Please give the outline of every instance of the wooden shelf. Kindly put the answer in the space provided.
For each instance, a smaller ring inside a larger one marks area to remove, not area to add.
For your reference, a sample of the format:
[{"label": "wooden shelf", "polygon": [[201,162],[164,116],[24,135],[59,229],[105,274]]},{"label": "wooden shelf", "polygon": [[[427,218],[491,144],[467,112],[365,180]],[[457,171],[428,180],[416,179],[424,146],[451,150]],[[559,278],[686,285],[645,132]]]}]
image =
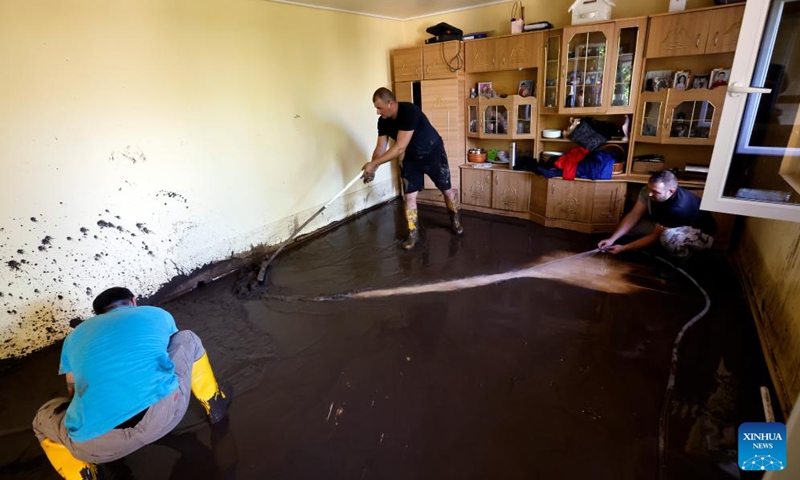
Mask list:
[{"label": "wooden shelf", "polygon": [[[575,143],[570,140],[565,138],[558,138],[554,139],[546,138],[540,138],[539,141],[544,142],[567,143]],[[628,144],[630,140],[610,140],[605,143],[612,144]]]},{"label": "wooden shelf", "polygon": [[[647,183],[649,179],[650,175],[646,174],[623,174],[615,175],[614,178],[617,179],[622,180],[633,183]],[[706,182],[698,180],[679,180],[679,186],[688,187],[704,187]]]}]

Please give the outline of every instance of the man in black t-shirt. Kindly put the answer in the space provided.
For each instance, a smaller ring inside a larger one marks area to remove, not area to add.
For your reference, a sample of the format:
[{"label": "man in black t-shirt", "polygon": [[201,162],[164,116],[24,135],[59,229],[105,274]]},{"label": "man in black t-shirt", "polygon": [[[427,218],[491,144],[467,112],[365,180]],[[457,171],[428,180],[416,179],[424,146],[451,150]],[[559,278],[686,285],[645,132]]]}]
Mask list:
[{"label": "man in black t-shirt", "polygon": [[[672,172],[665,170],[652,174],[646,187],[640,192],[637,202],[633,208],[623,219],[612,236],[599,242],[597,247],[603,251],[615,254],[623,251],[644,248],[659,240],[671,257],[675,264],[682,265],[695,250],[709,249],[713,243],[713,236],[716,232],[716,222],[709,212],[700,210],[700,198],[691,192],[679,186],[677,179]],[[630,243],[619,245],[614,244],[618,239],[629,232],[648,215],[655,225],[650,233]]]},{"label": "man in black t-shirt", "polygon": [[[380,117],[378,121],[378,141],[371,160],[362,167],[365,182],[371,182],[379,166],[396,158],[401,158],[401,174],[403,181],[405,205],[405,213],[409,230],[408,238],[401,245],[404,250],[412,250],[419,239],[419,227],[416,198],[418,193],[424,186],[424,175],[428,175],[442,193],[449,212],[454,233],[458,235],[463,234],[457,197],[451,186],[450,169],[442,138],[419,107],[409,102],[398,102],[391,90],[381,87],[373,95],[373,103]],[[389,138],[395,141],[389,149]]]}]

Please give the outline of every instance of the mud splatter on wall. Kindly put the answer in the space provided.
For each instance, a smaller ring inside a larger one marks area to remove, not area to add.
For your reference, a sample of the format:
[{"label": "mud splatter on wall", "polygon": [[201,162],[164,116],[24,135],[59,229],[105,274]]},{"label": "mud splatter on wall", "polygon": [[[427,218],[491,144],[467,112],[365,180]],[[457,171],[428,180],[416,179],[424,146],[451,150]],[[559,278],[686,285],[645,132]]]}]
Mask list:
[{"label": "mud splatter on wall", "polygon": [[[143,297],[151,294],[175,276],[186,274],[206,264],[228,258],[262,244],[276,244],[286,239],[299,222],[310,216],[318,206],[225,240],[225,232],[215,228],[202,227],[198,219],[204,214],[193,210],[193,196],[127,181],[124,189],[106,188],[107,195],[75,207],[69,202],[55,201],[41,209],[50,212],[38,214],[35,222],[24,216],[10,216],[0,232],[0,306],[5,314],[0,329],[0,359],[24,355],[63,338],[70,330],[70,321],[91,316],[90,306],[94,296],[105,288],[122,284]],[[395,196],[394,182],[387,181],[343,197],[307,228],[309,232]]]},{"label": "mud splatter on wall", "polygon": [[[14,48],[0,49],[0,64],[16,66],[4,73],[0,99],[0,283],[0,357],[22,354],[45,345],[67,332],[69,320],[90,314],[88,288],[95,294],[110,285],[125,285],[142,295],[149,295],[175,276],[250,250],[253,246],[281,241],[300,215],[326,203],[360,168],[374,149],[376,116],[369,96],[388,80],[387,52],[403,41],[403,22],[361,17],[270,2],[245,2],[233,8],[226,2],[176,1],[175,8],[164,9],[162,0],[140,0],[135,16],[124,3],[64,0],[56,16],[48,2],[15,0],[0,3],[0,40]],[[390,166],[383,166],[374,185],[358,185],[309,229],[372,206],[396,194]],[[326,39],[324,48],[307,40],[307,33],[291,26],[299,21]],[[109,35],[109,26],[122,24],[141,35]],[[341,71],[359,71],[357,78],[342,78]],[[319,78],[329,78],[326,89],[319,89]],[[315,75],[308,75],[308,65],[315,65]]]},{"label": "mud splatter on wall", "polygon": [[787,417],[800,393],[800,296],[800,224],[788,222],[755,218],[747,218],[744,223],[743,232],[735,253],[736,260],[745,279],[743,284],[756,320],[759,324],[761,337],[765,350],[765,356],[767,360],[782,410]]}]

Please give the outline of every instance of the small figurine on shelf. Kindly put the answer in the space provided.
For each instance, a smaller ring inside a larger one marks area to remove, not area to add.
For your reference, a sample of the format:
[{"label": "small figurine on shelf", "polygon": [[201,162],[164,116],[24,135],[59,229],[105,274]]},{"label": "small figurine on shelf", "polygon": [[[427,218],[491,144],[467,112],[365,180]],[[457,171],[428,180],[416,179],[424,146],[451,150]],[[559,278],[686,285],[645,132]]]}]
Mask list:
[{"label": "small figurine on shelf", "polygon": [[473,99],[478,97],[478,96],[477,92],[475,88],[472,88],[470,94],[470,98],[472,98]]}]

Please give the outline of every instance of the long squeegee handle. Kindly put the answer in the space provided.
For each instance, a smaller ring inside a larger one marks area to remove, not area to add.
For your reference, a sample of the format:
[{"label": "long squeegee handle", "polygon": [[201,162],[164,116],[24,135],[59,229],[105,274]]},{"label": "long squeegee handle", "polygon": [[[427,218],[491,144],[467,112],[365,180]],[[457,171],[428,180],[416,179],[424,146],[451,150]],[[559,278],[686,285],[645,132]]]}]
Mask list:
[{"label": "long squeegee handle", "polygon": [[297,234],[328,207],[346,191],[362,178],[363,173],[359,172],[347,185],[325,204],[313,215],[308,219],[299,227],[295,230],[293,234],[285,241],[280,246],[261,267],[257,279],[259,282],[263,282],[266,275],[267,267],[271,264],[274,259],[283,249],[287,245],[294,239]]},{"label": "long squeegee handle", "polygon": [[332,198],[323,206],[323,210],[329,206],[344,193],[351,187],[359,180],[363,177],[363,172],[359,172],[347,185]]}]

